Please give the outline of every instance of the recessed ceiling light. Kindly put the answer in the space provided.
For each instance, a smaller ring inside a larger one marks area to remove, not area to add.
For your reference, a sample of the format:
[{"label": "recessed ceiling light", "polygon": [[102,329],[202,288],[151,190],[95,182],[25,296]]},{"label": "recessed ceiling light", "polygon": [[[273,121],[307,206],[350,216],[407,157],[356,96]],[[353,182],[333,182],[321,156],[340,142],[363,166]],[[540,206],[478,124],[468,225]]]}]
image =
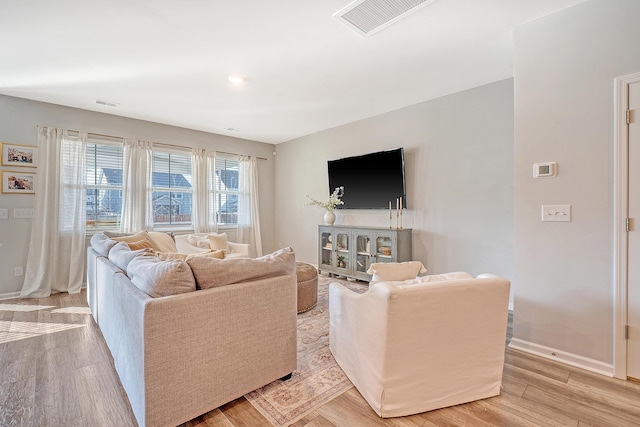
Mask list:
[{"label": "recessed ceiling light", "polygon": [[228,78],[229,82],[234,85],[239,86],[243,85],[246,83],[246,79],[244,76],[238,75],[230,75]]}]

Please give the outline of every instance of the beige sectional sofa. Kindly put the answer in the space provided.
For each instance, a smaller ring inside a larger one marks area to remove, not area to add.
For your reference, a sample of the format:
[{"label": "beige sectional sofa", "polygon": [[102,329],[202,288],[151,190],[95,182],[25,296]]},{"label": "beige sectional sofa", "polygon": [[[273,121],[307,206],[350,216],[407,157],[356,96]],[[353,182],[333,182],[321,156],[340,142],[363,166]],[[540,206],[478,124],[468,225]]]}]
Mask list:
[{"label": "beige sectional sofa", "polygon": [[[273,381],[288,375],[296,368],[296,292],[295,259],[290,267],[291,254],[284,252],[285,257],[275,256],[254,260],[244,258],[206,261],[200,258],[199,275],[233,270],[235,262],[246,272],[252,272],[247,280],[229,284],[217,277],[213,287],[158,297],[151,296],[135,284],[127,270],[117,266],[109,256],[117,254],[105,237],[94,237],[87,253],[87,292],[90,308],[113,357],[114,364],[140,426],[174,426],[187,421]],[[186,278],[185,261],[169,260],[165,266],[178,270]],[[158,260],[142,259],[154,268]],[[255,273],[262,268],[267,271],[264,278]],[[121,243],[118,250],[127,255]],[[133,258],[149,254],[131,254]]]}]

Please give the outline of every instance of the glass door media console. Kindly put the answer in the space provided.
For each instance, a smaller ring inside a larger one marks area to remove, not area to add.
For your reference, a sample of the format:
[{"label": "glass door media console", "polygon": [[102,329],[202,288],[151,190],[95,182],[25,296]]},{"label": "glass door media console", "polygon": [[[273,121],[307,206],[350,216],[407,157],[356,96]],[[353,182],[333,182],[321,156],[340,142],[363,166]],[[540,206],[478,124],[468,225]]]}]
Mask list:
[{"label": "glass door media console", "polygon": [[366,273],[372,263],[387,262],[397,262],[412,261],[412,229],[398,229],[334,226],[328,226],[320,225],[319,230],[319,251],[318,268],[319,272],[325,272],[335,275],[353,278],[369,282],[372,276]]}]

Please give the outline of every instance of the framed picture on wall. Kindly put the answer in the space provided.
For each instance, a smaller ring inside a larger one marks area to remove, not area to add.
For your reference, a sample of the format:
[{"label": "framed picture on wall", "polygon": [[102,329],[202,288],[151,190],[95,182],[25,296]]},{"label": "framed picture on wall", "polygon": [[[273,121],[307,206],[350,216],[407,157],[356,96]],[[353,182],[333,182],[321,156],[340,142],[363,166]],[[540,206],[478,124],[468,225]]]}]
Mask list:
[{"label": "framed picture on wall", "polygon": [[38,148],[33,146],[19,145],[18,144],[2,143],[2,165],[9,166],[37,167],[38,159]]},{"label": "framed picture on wall", "polygon": [[6,171],[2,171],[2,193],[23,194],[35,194],[36,174],[27,172]]}]

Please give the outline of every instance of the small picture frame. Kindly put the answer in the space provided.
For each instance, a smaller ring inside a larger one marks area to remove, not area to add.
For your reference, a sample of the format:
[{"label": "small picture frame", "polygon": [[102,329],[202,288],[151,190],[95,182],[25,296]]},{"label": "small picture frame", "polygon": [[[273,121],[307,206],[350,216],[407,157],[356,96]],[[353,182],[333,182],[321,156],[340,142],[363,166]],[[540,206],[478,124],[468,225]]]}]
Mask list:
[{"label": "small picture frame", "polygon": [[38,148],[34,146],[21,145],[6,143],[2,143],[2,165],[7,166],[33,167],[37,167],[38,163]]},{"label": "small picture frame", "polygon": [[34,194],[36,186],[36,174],[28,172],[6,171],[2,171],[2,193],[13,194]]}]

